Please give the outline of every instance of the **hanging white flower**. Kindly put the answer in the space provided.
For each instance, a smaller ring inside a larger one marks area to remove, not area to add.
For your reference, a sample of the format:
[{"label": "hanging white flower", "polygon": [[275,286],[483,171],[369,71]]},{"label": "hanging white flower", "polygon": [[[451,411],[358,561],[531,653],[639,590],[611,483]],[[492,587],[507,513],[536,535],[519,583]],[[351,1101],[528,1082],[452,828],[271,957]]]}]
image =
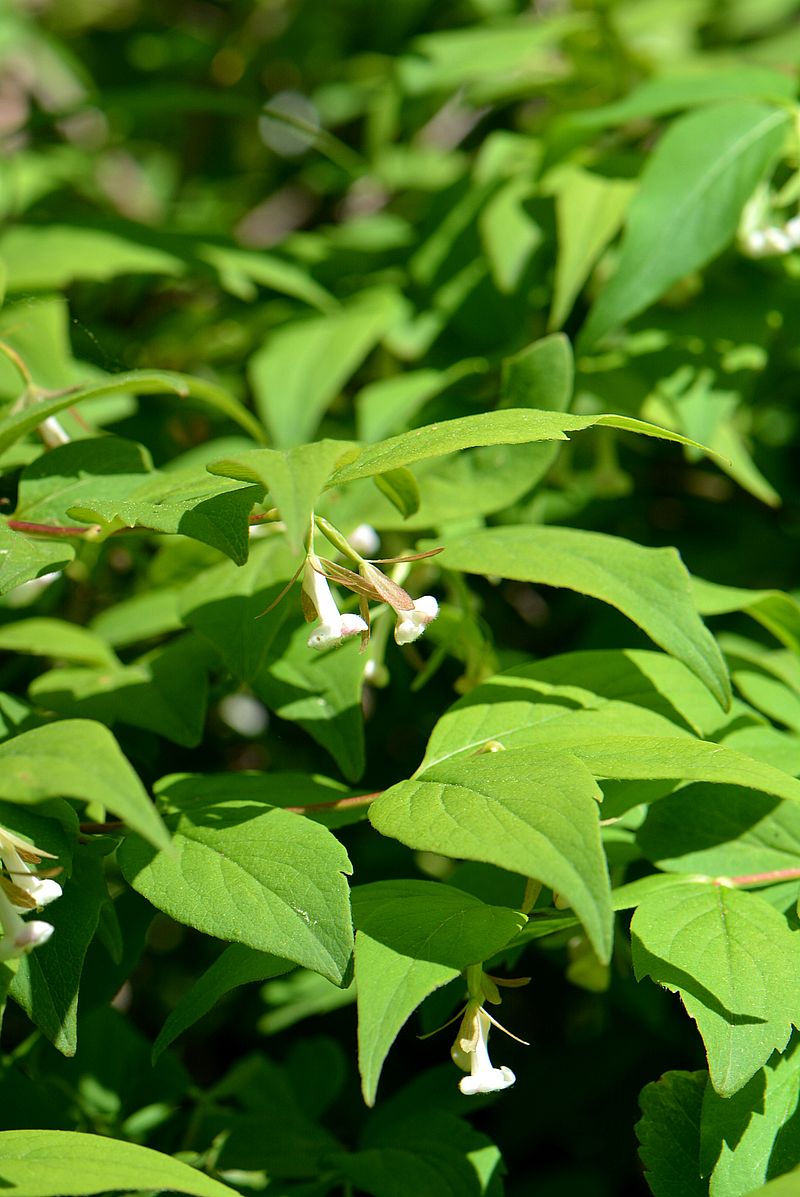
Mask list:
[{"label": "hanging white flower", "polygon": [[0,828],[0,858],[5,871],[13,885],[31,900],[18,905],[16,909],[25,910],[35,907],[41,907],[61,896],[62,888],[55,880],[48,878],[39,878],[30,865],[38,865],[43,858],[55,859],[51,854],[31,844],[4,828]]},{"label": "hanging white flower", "polygon": [[0,858],[4,872],[0,879],[0,924],[3,934],[0,944],[0,960],[8,960],[21,956],[46,942],[55,930],[51,924],[38,919],[24,920],[20,915],[43,906],[59,897],[62,892],[61,887],[54,879],[38,877],[30,865],[38,865],[44,857],[53,859],[52,855],[22,839],[6,829],[0,827]]},{"label": "hanging white flower", "polygon": [[439,608],[437,600],[432,595],[425,595],[414,601],[413,608],[409,610],[394,607],[397,617],[394,634],[395,641],[400,645],[404,645],[414,642],[422,635],[429,624],[437,617]]},{"label": "hanging white flower", "polygon": [[302,586],[303,594],[312,612],[311,617],[319,619],[319,624],[312,632],[308,640],[309,647],[320,650],[340,643],[347,637],[368,631],[367,624],[360,616],[353,614],[342,614],[336,604],[326,578],[315,566],[319,566],[319,559],[310,553],[305,563]]},{"label": "hanging white flower", "polygon": [[470,1000],[467,1004],[451,1054],[454,1064],[470,1075],[463,1077],[459,1084],[460,1091],[466,1095],[485,1094],[504,1090],[515,1084],[516,1076],[508,1066],[494,1067],[489,1056],[488,1041],[491,1025],[499,1025],[484,1009],[477,1000]]}]

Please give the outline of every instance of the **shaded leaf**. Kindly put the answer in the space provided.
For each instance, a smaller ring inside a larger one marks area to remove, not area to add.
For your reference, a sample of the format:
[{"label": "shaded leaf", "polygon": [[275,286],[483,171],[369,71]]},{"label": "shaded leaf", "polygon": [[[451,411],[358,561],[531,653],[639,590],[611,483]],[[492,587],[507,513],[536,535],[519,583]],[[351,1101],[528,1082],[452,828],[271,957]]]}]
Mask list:
[{"label": "shaded leaf", "polygon": [[120,750],[112,734],[99,723],[80,719],[69,719],[27,731],[0,745],[0,795],[14,802],[28,804],[41,802],[53,797],[67,796],[98,804],[126,822],[130,828],[158,846],[169,845],[169,837],[139,779]]},{"label": "shaded leaf", "polygon": [[720,650],[699,617],[692,600],[689,576],[675,549],[649,549],[618,537],[569,528],[510,526],[476,531],[447,544],[444,562],[451,568],[572,589],[610,603],[643,629],[654,642],[688,666],[725,707],[730,703],[730,684]]},{"label": "shaded leaf", "polygon": [[657,1081],[645,1086],[640,1095],[642,1118],[636,1125],[645,1177],[655,1197],[708,1197],[708,1184],[699,1176],[700,1144],[700,1125],[703,1096],[707,1082],[706,1072],[667,1072]]},{"label": "shaded leaf", "polygon": [[289,971],[293,966],[290,961],[234,942],[226,948],[210,968],[200,975],[193,985],[173,1009],[161,1028],[153,1045],[154,1061],[180,1035],[210,1011],[225,994],[242,985],[263,981]]},{"label": "shaded leaf", "polygon": [[743,207],[777,155],[787,131],[789,118],[786,110],[750,101],[736,101],[704,108],[676,120],[662,138],[642,169],[639,190],[630,205],[628,222],[617,269],[591,310],[580,339],[588,346],[645,309],[678,280],[707,264],[733,239]]}]

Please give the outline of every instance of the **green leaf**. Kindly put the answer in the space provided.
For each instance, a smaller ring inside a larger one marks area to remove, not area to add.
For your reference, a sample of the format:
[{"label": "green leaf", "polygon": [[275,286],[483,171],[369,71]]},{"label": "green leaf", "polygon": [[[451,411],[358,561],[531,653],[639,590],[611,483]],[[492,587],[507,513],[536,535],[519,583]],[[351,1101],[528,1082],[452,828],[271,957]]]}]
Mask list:
[{"label": "green leaf", "polygon": [[525,409],[503,409],[496,411],[449,420],[410,431],[366,447],[349,463],[341,465],[331,476],[329,486],[336,486],[413,463],[479,446],[501,444],[522,444],[543,441],[563,441],[568,439],[566,432],[582,430],[594,426],[608,426],[668,440],[702,449],[697,444],[678,434],[629,417],[613,415],[580,416],[556,411]]},{"label": "green leaf", "polygon": [[240,425],[257,440],[264,440],[263,428],[251,414],[223,388],[204,380],[168,371],[132,371],[111,375],[99,382],[77,386],[58,396],[42,400],[0,420],[0,453],[30,432],[47,418],[87,400],[121,394],[142,395],[175,394],[184,399],[193,398],[209,405]]},{"label": "green leaf", "polygon": [[510,526],[476,531],[448,544],[442,561],[450,568],[573,589],[611,604],[642,628],[655,643],[688,666],[725,707],[730,704],[730,685],[722,654],[694,608],[688,575],[676,549],[648,549],[618,537],[569,528]]},{"label": "green leaf", "polygon": [[178,610],[178,595],[175,589],[162,589],[135,594],[98,613],[92,620],[90,626],[102,639],[115,648],[125,648],[140,642],[180,630],[182,625]]},{"label": "green leaf", "polygon": [[322,311],[333,311],[337,305],[333,297],[304,270],[288,261],[262,251],[254,252],[237,247],[209,243],[196,246],[197,256],[209,263],[219,274],[221,285],[232,294],[248,303],[257,299],[259,286],[296,298]]},{"label": "green leaf", "polygon": [[53,541],[41,540],[9,528],[6,521],[0,517],[0,594],[5,594],[19,586],[43,575],[63,568],[74,558],[74,548],[67,540]]},{"label": "green leaf", "polygon": [[0,795],[16,803],[33,804],[55,797],[67,796],[95,803],[110,811],[153,844],[163,848],[169,845],[169,837],[139,779],[120,750],[112,734],[100,724],[86,720],[71,719],[33,729],[0,744]]},{"label": "green leaf", "polygon": [[75,1055],[78,1040],[77,1015],[80,982],[86,953],[97,928],[101,907],[109,900],[104,875],[102,858],[110,849],[108,842],[85,846],[77,851],[73,860],[73,875],[65,884],[62,896],[47,908],[45,918],[55,929],[51,940],[40,950],[22,957],[9,993],[58,1051],[67,1056]]},{"label": "green leaf", "polygon": [[564,334],[556,333],[536,341],[517,353],[504,359],[502,366],[502,407],[522,409],[530,408],[566,412],[572,398],[574,382],[574,358],[570,342]]},{"label": "green leaf", "polygon": [[580,291],[602,252],[619,230],[636,187],[630,180],[606,177],[586,171],[579,167],[570,167],[560,171],[552,186],[556,199],[556,213],[558,232],[558,249],[552,305],[548,324],[551,329],[562,327]]},{"label": "green leaf", "polygon": [[353,949],[347,884],[343,875],[352,871],[345,850],[327,829],[299,815],[269,806],[269,783],[266,777],[263,799],[226,797],[224,783],[212,775],[168,780],[160,795],[168,804],[167,823],[173,833],[171,852],[156,852],[137,837],[129,837],[120,850],[120,864],[129,883],[148,900],[176,920],[209,934],[302,964],[339,984],[343,978]]},{"label": "green leaf", "polygon": [[[539,738],[540,745],[566,751],[580,758],[597,778],[632,779],[669,779],[739,785],[796,802],[800,800],[800,782],[775,768],[715,743],[685,738],[661,739],[648,736],[623,736],[609,735],[590,741],[576,724],[563,732],[547,727]],[[635,794],[631,800],[626,794],[621,801],[605,800],[604,817],[616,817],[637,804]]]},{"label": "green leaf", "polygon": [[466,966],[488,959],[508,943],[526,922],[525,916],[506,908],[490,906],[461,891],[427,881],[385,881],[358,887],[352,891],[353,917],[357,928],[355,962],[358,1008],[359,1063],[364,1099],[368,1105],[374,1104],[381,1069],[392,1043],[414,1009],[437,988],[456,978]]},{"label": "green leaf", "polygon": [[736,669],[732,676],[736,687],[748,703],[766,715],[775,723],[782,724],[796,732],[800,731],[800,696],[795,689],[774,678],[752,669]]},{"label": "green leaf", "polygon": [[443,371],[432,369],[416,370],[373,381],[359,391],[354,400],[359,440],[372,442],[405,428],[426,403],[462,378],[486,369],[486,363],[481,359],[466,359]]},{"label": "green leaf", "polygon": [[44,226],[17,225],[6,230],[0,239],[0,252],[8,270],[8,287],[14,291],[59,290],[77,279],[107,280],[123,274],[137,273],[179,275],[185,272],[185,263],[175,256],[161,249],[129,239],[107,230],[48,224]]},{"label": "green leaf", "polygon": [[713,66],[705,59],[700,70],[667,73],[645,81],[620,100],[589,110],[569,114],[564,121],[583,129],[595,129],[658,116],[682,109],[745,99],[778,102],[792,99],[796,93],[796,82],[781,72],[740,61],[734,66]]},{"label": "green leaf", "polygon": [[585,17],[581,14],[550,15],[546,22],[533,22],[525,19],[507,20],[465,28],[445,29],[418,37],[412,42],[413,57],[401,59],[399,65],[401,81],[405,91],[413,95],[430,91],[440,91],[450,95],[465,85],[488,80],[500,87],[525,88],[549,76],[553,68],[552,49],[564,36],[585,28]]},{"label": "green leaf", "polygon": [[381,493],[389,500],[405,520],[418,512],[420,505],[420,491],[414,475],[404,467],[400,467],[375,476],[373,480]]},{"label": "green leaf", "polygon": [[783,1056],[772,1060],[731,1098],[721,1098],[709,1085],[703,1104],[701,1135],[701,1172],[710,1177],[710,1197],[738,1197],[775,1176],[779,1176],[800,1164],[800,1147],[794,1128],[800,1090],[800,1055],[795,1041]]},{"label": "green leaf", "polygon": [[56,447],[43,454],[24,469],[21,476],[15,518],[32,522],[64,524],[69,507],[80,505],[85,499],[124,500],[140,485],[152,476],[153,470],[150,454],[142,445],[118,437],[100,436],[80,440]]},{"label": "green leaf", "polygon": [[719,585],[693,576],[691,582],[694,602],[702,615],[712,616],[738,611],[748,614],[764,627],[782,643],[796,652],[800,652],[800,603],[792,595],[776,590],[753,590]]},{"label": "green leaf", "polygon": [[707,1082],[707,1073],[674,1071],[665,1073],[658,1081],[645,1086],[640,1095],[642,1118],[635,1127],[640,1146],[640,1155],[649,1187],[655,1197],[708,1197],[708,1184],[699,1176],[700,1138],[700,1125],[703,1097]]},{"label": "green leaf", "polygon": [[680,994],[688,1013],[696,1021],[705,1044],[711,1081],[716,1091],[726,1098],[741,1089],[776,1049],[782,1051],[789,1038],[792,1024],[800,1020],[800,1000],[794,980],[800,963],[797,935],[790,930],[783,915],[757,895],[710,883],[690,881],[676,884],[642,900],[631,921],[633,960],[637,979],[647,976]]},{"label": "green leaf", "polygon": [[488,1139],[454,1115],[438,1109],[418,1110],[402,1110],[395,1116],[382,1118],[366,1132],[361,1150],[332,1157],[331,1163],[356,1186],[358,1192],[380,1197],[403,1197],[411,1193],[419,1197],[500,1197],[503,1167],[499,1151]]},{"label": "green leaf", "polygon": [[193,1197],[232,1197],[235,1191],[190,1166],[161,1153],[139,1145],[98,1135],[52,1130],[19,1130],[0,1132],[0,1181],[11,1197],[73,1197],[119,1190],[130,1192],[169,1191],[189,1194]]},{"label": "green leaf", "polygon": [[192,471],[170,474],[154,474],[122,499],[84,499],[68,508],[72,517],[98,523],[109,532],[122,528],[147,528],[157,532],[186,535],[218,549],[238,564],[246,562],[249,551],[249,512],[263,494],[261,486],[239,485]]},{"label": "green leaf", "polygon": [[516,910],[487,904],[462,890],[434,882],[418,880],[397,880],[376,882],[355,887],[351,894],[354,922],[357,928],[396,953],[404,956],[443,964],[460,971],[472,964],[480,963],[499,952],[525,924],[526,918]]},{"label": "green leaf", "polygon": [[742,209],[778,153],[789,127],[788,111],[749,101],[737,101],[701,109],[676,120],[648,159],[641,176],[640,189],[630,206],[628,223],[616,272],[594,305],[581,334],[583,344],[589,346],[648,307],[672,285],[692,271],[700,269],[721,252],[734,237]]},{"label": "green leaf", "polygon": [[646,820],[636,833],[637,843],[645,856],[663,870],[721,876],[736,876],[800,867],[800,807],[794,802],[777,800],[738,786],[712,786],[694,783],[663,799],[650,809]]},{"label": "green leaf", "polygon": [[49,618],[32,618],[0,626],[0,651],[23,653],[55,659],[112,667],[118,663],[115,655],[101,638],[90,631],[61,619]]},{"label": "green leaf", "polygon": [[285,623],[277,635],[272,652],[252,681],[252,688],[270,710],[281,718],[298,724],[331,754],[345,777],[350,781],[359,779],[364,769],[364,738],[361,700],[364,660],[354,639],[324,653],[308,649],[308,626],[293,627]]},{"label": "green leaf", "polygon": [[290,592],[271,610],[267,610],[278,597],[295,570],[296,564],[282,537],[254,544],[249,560],[242,567],[226,562],[197,574],[180,597],[180,617],[199,637],[213,647],[233,676],[247,682],[251,682],[265,665],[276,637],[297,598],[297,591]]},{"label": "green leaf", "polygon": [[744,1197],[800,1197],[800,1168],[797,1168],[781,1177],[777,1178],[758,1188],[747,1193]]},{"label": "green leaf", "polygon": [[[656,691],[632,690],[630,702],[605,697],[597,691],[604,687],[613,695],[616,689],[610,669],[618,663],[621,689],[625,693],[625,662],[623,654],[567,654],[531,665],[517,666],[488,680],[458,701],[436,724],[428,744],[422,766],[425,770],[443,761],[470,755],[494,741],[506,748],[555,745],[555,740],[571,744],[594,744],[625,727],[630,736],[689,738],[681,719]],[[599,659],[593,672],[589,662],[586,677],[582,663],[596,655]],[[686,669],[696,687],[713,703],[713,698]],[[631,670],[627,676],[635,687],[636,672]]]},{"label": "green leaf", "polygon": [[335,313],[292,323],[274,332],[265,345],[250,360],[249,371],[258,409],[276,444],[282,448],[299,444],[312,438],[325,411],[389,326],[395,315],[396,297],[394,291],[363,292],[351,307]]},{"label": "green leaf", "polygon": [[800,776],[800,737],[779,731],[767,726],[737,727],[723,737],[722,743],[727,747],[782,770],[796,777]]},{"label": "green leaf", "polygon": [[[23,309],[17,304],[6,308],[0,317],[0,334],[4,343],[17,353],[26,366],[34,385],[46,391],[59,389],[86,381],[89,371],[84,363],[78,363],[73,357],[70,342],[70,316],[66,301],[61,295],[26,300]],[[4,354],[0,356],[0,396],[16,402],[21,388],[20,373]]]},{"label": "green leaf", "polygon": [[494,284],[501,293],[513,294],[522,282],[531,257],[544,239],[543,231],[526,208],[526,201],[530,201],[536,193],[536,185],[532,177],[519,175],[506,181],[487,201],[477,221],[485,254],[489,263]]},{"label": "green leaf", "polygon": [[359,1009],[358,1028],[358,1055],[364,1101],[369,1106],[374,1105],[382,1066],[397,1035],[411,1014],[432,992],[458,977],[460,970],[425,959],[421,960],[402,955],[358,930],[355,942],[355,967],[357,1000]]},{"label": "green leaf", "polygon": [[399,783],[383,793],[370,806],[369,819],[380,833],[395,838],[415,849],[489,863],[543,882],[563,895],[580,918],[600,958],[609,959],[611,924],[610,890],[600,838],[596,783],[583,765],[566,753],[546,753],[519,749],[439,764],[418,778]]},{"label": "green leaf", "polygon": [[144,728],[186,747],[193,747],[200,743],[204,729],[208,691],[207,667],[194,637],[184,636],[163,647],[154,650],[130,665],[107,665],[100,669],[54,669],[34,680],[29,689],[30,697],[40,706],[65,716],[93,719],[111,726],[118,722]]},{"label": "green leaf", "polygon": [[343,458],[352,454],[353,442],[324,439],[311,444],[303,445],[287,450],[257,449],[230,459],[217,461],[207,467],[210,473],[262,485],[269,493],[271,504],[277,507],[285,527],[290,548],[297,554],[302,553],[308,534],[311,515],[317,499],[336,464]]},{"label": "green leaf", "polygon": [[153,1046],[154,1062],[174,1040],[211,1010],[224,995],[240,986],[270,979],[288,972],[293,966],[290,961],[234,942],[228,946],[211,966],[199,978],[173,1009],[160,1030]]}]

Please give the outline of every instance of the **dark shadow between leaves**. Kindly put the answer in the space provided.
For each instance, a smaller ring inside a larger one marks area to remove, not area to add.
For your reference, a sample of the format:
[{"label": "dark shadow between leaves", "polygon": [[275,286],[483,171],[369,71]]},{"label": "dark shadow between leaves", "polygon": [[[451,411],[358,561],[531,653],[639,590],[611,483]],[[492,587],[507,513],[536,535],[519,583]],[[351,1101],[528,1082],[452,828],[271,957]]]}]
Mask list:
[{"label": "dark shadow between leaves", "polygon": [[288,607],[283,601],[268,611],[285,586],[286,580],[282,579],[277,582],[261,587],[250,595],[234,595],[209,600],[191,608],[185,614],[186,623],[221,655],[232,672],[243,681],[250,682],[258,673],[286,618]]},{"label": "dark shadow between leaves", "polygon": [[[648,860],[657,863],[678,860],[726,844],[733,844],[786,803],[776,798],[745,787],[705,783],[693,783],[664,798],[649,810],[646,820],[636,834],[637,845]],[[790,855],[797,852],[797,843],[787,828],[784,833],[785,844],[784,851]],[[781,852],[777,827],[770,837],[770,848],[777,853]],[[800,836],[800,812],[798,812],[798,836]]]},{"label": "dark shadow between leaves", "polygon": [[[800,1104],[798,1104],[788,1119],[779,1130],[775,1138],[769,1160],[766,1175],[768,1180],[792,1170],[800,1163]],[[800,1035],[794,1030],[789,1046],[783,1056],[784,1061],[797,1054],[800,1049]],[[775,1061],[780,1059],[776,1052]]]},{"label": "dark shadow between leaves", "polygon": [[496,701],[552,702],[580,709],[583,704],[559,694],[538,694],[528,686],[514,685],[515,679],[561,686],[574,686],[587,690],[603,699],[631,703],[659,714],[685,730],[698,733],[646,671],[646,665],[634,660],[628,650],[598,650],[580,652],[554,657],[522,670],[516,669],[500,676],[487,687],[481,687],[460,701],[458,709],[487,701],[489,695],[497,695]]},{"label": "dark shadow between leaves", "polygon": [[766,1081],[765,1069],[761,1068],[737,1093],[723,1099],[708,1082],[704,1096],[702,1114],[702,1134],[701,1153],[703,1174],[709,1175],[719,1159],[724,1145],[732,1152],[744,1136],[754,1116],[764,1113],[765,1105]]},{"label": "dark shadow between leaves", "polygon": [[676,988],[696,999],[711,1012],[718,1015],[731,1025],[745,1025],[764,1024],[766,1020],[759,1017],[731,1011],[709,990],[690,974],[684,970],[650,952],[635,933],[631,934],[631,943],[635,972],[638,979],[648,976],[657,983]]},{"label": "dark shadow between leaves", "polygon": [[178,524],[178,532],[222,551],[238,565],[243,565],[247,560],[249,552],[249,526],[248,517],[253,505],[264,496],[264,488],[255,484],[212,496],[197,503],[183,514]]},{"label": "dark shadow between leaves", "polygon": [[149,677],[126,680],[103,690],[83,696],[78,693],[82,677],[96,676],[98,686],[102,684],[103,670],[80,670],[74,687],[65,684],[60,688],[32,689],[32,693],[39,706],[67,717],[93,719],[112,727],[118,722],[153,732],[184,747],[195,747],[201,742],[208,690],[208,681],[204,662],[195,658],[179,639],[152,654],[146,660]]}]

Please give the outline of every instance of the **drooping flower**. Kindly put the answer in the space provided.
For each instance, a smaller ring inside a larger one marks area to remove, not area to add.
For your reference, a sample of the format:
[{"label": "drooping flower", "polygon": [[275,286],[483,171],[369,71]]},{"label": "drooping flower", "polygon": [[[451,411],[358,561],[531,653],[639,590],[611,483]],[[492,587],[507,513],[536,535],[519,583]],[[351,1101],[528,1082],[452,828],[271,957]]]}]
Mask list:
[{"label": "drooping flower", "polygon": [[414,642],[421,636],[427,627],[438,615],[438,603],[434,596],[424,595],[413,602],[413,607],[409,610],[394,607],[397,617],[394,634],[396,644],[405,645]]},{"label": "drooping flower", "polygon": [[35,919],[26,921],[20,915],[50,903],[62,894],[61,886],[52,878],[39,878],[30,866],[40,864],[43,857],[53,859],[52,855],[22,839],[6,829],[0,827],[0,858],[4,872],[0,879],[0,924],[3,934],[0,944],[0,960],[8,960],[21,956],[47,941],[55,930],[50,923]]},{"label": "drooping flower", "polygon": [[502,1091],[515,1083],[516,1076],[508,1066],[494,1067],[489,1056],[488,1041],[491,1025],[499,1025],[484,1009],[477,999],[471,999],[467,1004],[451,1054],[454,1063],[468,1075],[462,1078],[459,1084],[460,1091],[467,1096]]},{"label": "drooping flower", "polygon": [[304,568],[302,588],[305,608],[311,619],[317,618],[319,623],[309,636],[308,643],[309,647],[320,650],[333,645],[338,645],[347,637],[368,631],[368,625],[361,616],[339,612],[326,578],[322,572],[319,560],[314,554],[309,553]]},{"label": "drooping flower", "polygon": [[62,887],[54,879],[38,877],[30,865],[40,865],[42,858],[55,859],[53,855],[31,844],[4,828],[0,828],[0,859],[10,881],[17,891],[21,891],[21,901],[15,904],[17,909],[25,911],[37,907],[41,907],[61,896]]}]

